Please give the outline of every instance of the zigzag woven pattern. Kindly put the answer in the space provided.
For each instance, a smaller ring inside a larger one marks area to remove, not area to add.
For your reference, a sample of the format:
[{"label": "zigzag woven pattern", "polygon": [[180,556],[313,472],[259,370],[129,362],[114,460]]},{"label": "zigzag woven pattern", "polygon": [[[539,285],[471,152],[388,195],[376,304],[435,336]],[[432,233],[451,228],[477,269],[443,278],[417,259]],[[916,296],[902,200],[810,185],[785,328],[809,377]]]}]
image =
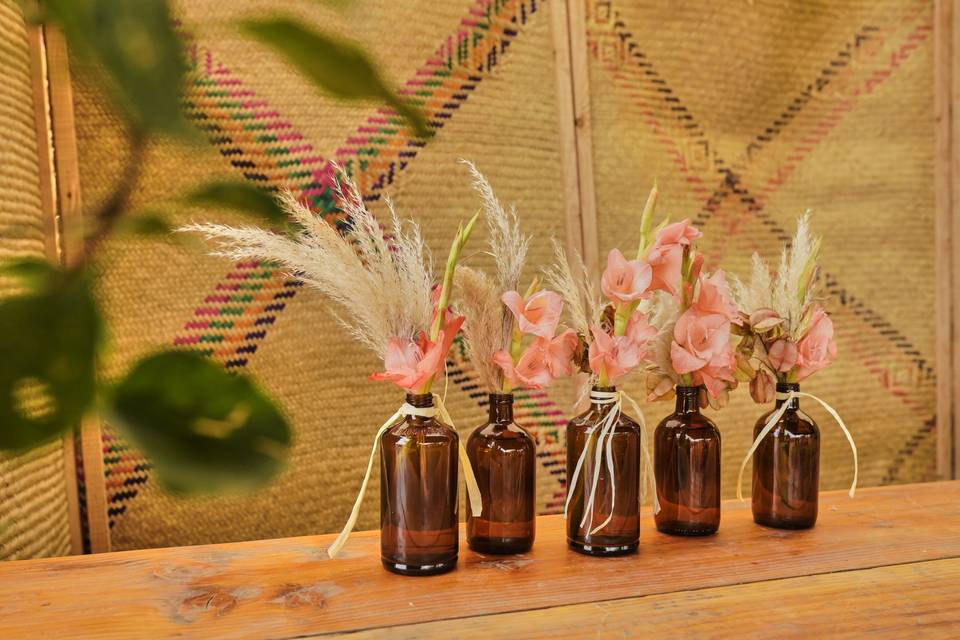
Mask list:
[{"label": "zigzag woven pattern", "polygon": [[[586,0],[588,48],[594,64],[610,77],[617,91],[631,102],[638,118],[650,131],[691,191],[704,203],[695,218],[696,224],[718,226],[707,233],[736,235],[745,222],[758,219],[774,243],[789,242],[791,235],[765,209],[775,194],[857,106],[857,102],[878,92],[933,36],[929,2],[907,3],[898,19],[885,24],[866,24],[855,30],[846,44],[824,61],[822,69],[762,131],[758,132],[732,162],[726,162],[704,127],[647,56],[618,9],[617,3],[609,0]],[[837,276],[828,272],[823,276],[836,320],[837,333],[849,350],[848,356],[861,362],[891,396],[904,404],[917,417],[918,431],[907,438],[881,482],[896,482],[902,465],[922,440],[929,437],[935,421],[929,399],[935,384],[933,366],[892,322],[844,287]],[[722,260],[722,245],[709,259]],[[762,249],[756,238],[754,249]]]},{"label": "zigzag woven pattern", "polygon": [[[244,178],[272,192],[283,186],[294,189],[313,210],[338,227],[349,223],[337,208],[333,192],[334,168],[276,108],[249,88],[205,47],[190,39],[188,51],[192,74],[185,100],[187,111],[219,151]],[[541,0],[477,0],[454,34],[446,38],[401,92],[426,112],[432,129],[440,130],[505,56],[511,42],[542,4]],[[269,264],[253,261],[236,264],[173,339],[174,345],[197,350],[235,371],[245,366],[303,283]],[[375,202],[423,146],[391,109],[379,108],[336,152],[336,160],[357,182],[366,200]],[[546,507],[551,513],[562,507],[564,462],[560,433],[565,424],[563,413],[543,392],[517,394],[517,420],[539,439],[541,463],[558,482],[558,489]],[[149,478],[149,463],[113,434],[104,433],[103,444],[111,528]],[[461,360],[450,362],[451,380],[484,405],[486,396],[477,392],[476,374]]]}]

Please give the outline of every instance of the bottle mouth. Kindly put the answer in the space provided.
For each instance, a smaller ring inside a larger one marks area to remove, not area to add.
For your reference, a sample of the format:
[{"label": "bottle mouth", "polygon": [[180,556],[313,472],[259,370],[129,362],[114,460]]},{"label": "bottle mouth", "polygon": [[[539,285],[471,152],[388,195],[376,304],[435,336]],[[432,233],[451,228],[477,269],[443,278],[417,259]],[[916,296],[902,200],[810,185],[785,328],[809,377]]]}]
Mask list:
[{"label": "bottle mouth", "polygon": [[434,404],[432,393],[419,394],[407,392],[406,397],[406,402],[412,406],[419,408],[432,407]]},{"label": "bottle mouth", "polygon": [[780,393],[787,393],[793,391],[799,391],[800,387],[799,383],[792,383],[776,382],[776,391]]},{"label": "bottle mouth", "polygon": [[677,395],[689,396],[698,395],[700,390],[700,386],[691,386],[679,385],[675,388]]},{"label": "bottle mouth", "polygon": [[488,399],[491,404],[512,404],[514,401],[514,393],[493,392],[488,394]]}]

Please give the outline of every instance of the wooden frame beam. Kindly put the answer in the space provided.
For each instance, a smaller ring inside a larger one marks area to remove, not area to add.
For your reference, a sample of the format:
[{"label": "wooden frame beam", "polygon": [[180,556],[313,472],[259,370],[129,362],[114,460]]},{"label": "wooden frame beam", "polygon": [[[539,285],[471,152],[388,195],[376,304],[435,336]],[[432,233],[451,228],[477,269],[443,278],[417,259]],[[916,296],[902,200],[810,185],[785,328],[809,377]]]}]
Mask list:
[{"label": "wooden frame beam", "polygon": [[960,80],[956,77],[960,70],[960,0],[934,0],[935,123],[935,181],[936,203],[935,230],[936,283],[937,419],[937,469],[939,477],[946,479],[957,477],[958,456],[957,451],[960,440],[960,326],[960,214],[960,110],[957,106],[960,99]]}]

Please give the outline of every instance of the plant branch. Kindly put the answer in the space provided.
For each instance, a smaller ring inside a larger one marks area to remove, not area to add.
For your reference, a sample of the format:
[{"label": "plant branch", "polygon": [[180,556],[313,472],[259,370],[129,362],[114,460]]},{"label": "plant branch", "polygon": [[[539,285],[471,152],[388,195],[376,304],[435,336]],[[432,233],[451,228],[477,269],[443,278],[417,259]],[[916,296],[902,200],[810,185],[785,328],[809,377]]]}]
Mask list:
[{"label": "plant branch", "polygon": [[138,131],[133,134],[130,151],[124,171],[112,194],[98,211],[92,217],[95,226],[93,232],[87,236],[84,245],[84,252],[81,264],[87,261],[96,251],[102,242],[109,234],[126,208],[133,191],[139,180],[142,170],[142,161],[146,150],[147,138],[143,133]]}]

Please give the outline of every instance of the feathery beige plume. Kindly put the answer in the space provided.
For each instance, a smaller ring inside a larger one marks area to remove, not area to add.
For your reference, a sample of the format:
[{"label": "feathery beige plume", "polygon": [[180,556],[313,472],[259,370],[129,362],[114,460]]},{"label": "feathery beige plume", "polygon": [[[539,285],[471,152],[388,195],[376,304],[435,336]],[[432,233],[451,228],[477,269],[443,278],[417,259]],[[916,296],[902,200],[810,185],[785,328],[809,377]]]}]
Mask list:
[{"label": "feathery beige plume", "polygon": [[578,253],[574,252],[570,260],[559,241],[554,238],[553,243],[555,258],[553,264],[544,269],[545,280],[549,287],[559,293],[564,300],[570,324],[577,333],[587,337],[590,333],[590,328],[599,318],[599,300],[586,267]]},{"label": "feathery beige plume", "polygon": [[521,234],[516,208],[511,205],[509,212],[498,200],[489,182],[472,162],[461,158],[460,162],[467,166],[473,179],[473,187],[480,196],[489,235],[489,252],[496,266],[496,276],[493,280],[480,271],[462,268],[459,285],[461,292],[460,306],[465,317],[464,333],[470,358],[484,383],[490,391],[499,391],[502,386],[502,371],[491,360],[497,351],[509,348],[514,318],[501,300],[502,292],[519,290],[520,281],[531,237]]},{"label": "feathery beige plume", "polygon": [[504,338],[504,306],[501,300],[501,294],[494,281],[481,271],[461,266],[458,270],[457,286],[460,290],[459,312],[467,318],[462,328],[464,335],[469,359],[477,371],[481,381],[490,391],[499,391],[502,387],[502,370],[492,362],[493,355],[508,346],[510,322],[508,317],[508,335]]},{"label": "feathery beige plume", "polygon": [[218,247],[214,254],[236,260],[258,259],[279,262],[293,275],[322,292],[343,309],[337,319],[356,339],[382,357],[391,337],[415,338],[421,331],[428,330],[432,319],[432,260],[416,223],[402,224],[391,202],[387,201],[391,219],[389,244],[378,221],[366,207],[356,185],[336,166],[339,177],[336,187],[340,207],[348,215],[351,227],[343,235],[286,191],[281,194],[280,201],[286,212],[302,228],[291,237],[252,226],[235,227],[217,224],[191,224],[179,230],[199,233]]}]

